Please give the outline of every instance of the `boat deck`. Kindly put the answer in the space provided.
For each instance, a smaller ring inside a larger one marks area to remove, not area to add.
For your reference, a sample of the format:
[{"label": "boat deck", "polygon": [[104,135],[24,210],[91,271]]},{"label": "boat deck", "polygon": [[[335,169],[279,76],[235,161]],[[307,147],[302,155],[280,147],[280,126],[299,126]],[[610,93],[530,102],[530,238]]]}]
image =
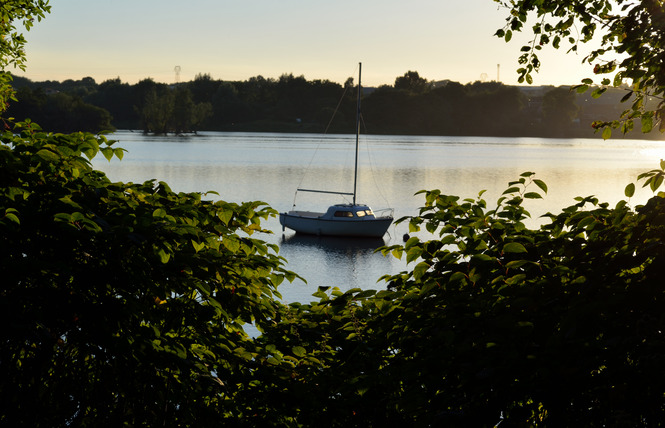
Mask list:
[{"label": "boat deck", "polygon": [[316,218],[320,217],[324,215],[325,214],[321,212],[301,211],[289,211],[289,215],[299,216],[304,217],[309,217]]}]

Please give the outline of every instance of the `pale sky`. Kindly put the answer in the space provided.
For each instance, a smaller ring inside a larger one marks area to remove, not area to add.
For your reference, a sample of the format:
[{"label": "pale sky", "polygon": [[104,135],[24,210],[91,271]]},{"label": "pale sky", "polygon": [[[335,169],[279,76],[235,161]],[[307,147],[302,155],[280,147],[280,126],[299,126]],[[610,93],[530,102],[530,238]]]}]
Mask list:
[{"label": "pale sky", "polygon": [[[517,60],[522,43],[517,36],[508,44],[493,35],[503,24],[508,11],[498,9],[497,4],[488,0],[257,0],[51,0],[52,13],[27,33],[27,72],[11,71],[36,81],[93,78],[99,83],[117,76],[124,82],[133,84],[144,78],[151,78],[158,82],[171,83],[175,81],[175,67],[180,66],[180,81],[191,81],[200,73],[210,74],[214,80],[243,80],[260,75],[266,78],[277,78],[284,73],[304,76],[308,80],[325,79],[342,84],[353,75],[358,62],[363,62],[363,86],[393,85],[396,77],[413,70],[428,80],[450,79],[464,84],[482,79],[499,80],[506,84],[517,84]],[[535,85],[578,84],[582,78],[591,76],[591,68],[581,63],[583,55],[565,54],[565,49],[555,50],[550,48],[541,53],[542,67],[534,81]]]}]

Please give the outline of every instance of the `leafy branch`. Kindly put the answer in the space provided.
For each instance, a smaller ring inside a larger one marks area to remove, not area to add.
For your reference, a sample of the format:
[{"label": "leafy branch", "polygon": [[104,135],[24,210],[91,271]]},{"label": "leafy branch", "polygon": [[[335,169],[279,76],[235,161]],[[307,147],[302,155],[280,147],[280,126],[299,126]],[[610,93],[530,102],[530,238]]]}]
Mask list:
[{"label": "leafy branch", "polygon": [[[647,133],[654,129],[665,132],[665,105],[663,99],[665,87],[665,76],[662,71],[662,60],[665,50],[665,34],[661,20],[665,13],[665,4],[655,1],[631,2],[627,0],[612,2],[608,0],[568,0],[560,1],[546,0],[535,2],[524,0],[514,1],[494,0],[509,11],[506,25],[495,33],[509,43],[513,32],[522,31],[530,13],[535,12],[541,19],[532,29],[534,37],[532,44],[521,47],[520,64],[525,66],[518,68],[519,81],[531,84],[533,80],[532,73],[538,72],[540,65],[537,52],[550,43],[557,50],[563,37],[572,45],[568,52],[576,52],[580,44],[594,40],[597,32],[602,31],[601,46],[585,57],[581,62],[593,65],[593,75],[615,74],[613,79],[604,77],[591,95],[597,98],[605,92],[607,86],[622,87],[627,80],[631,89],[621,102],[625,102],[633,98],[632,105],[615,120],[604,121],[598,120],[590,124],[595,130],[602,130],[603,139],[610,138],[613,129],[619,129],[624,133],[631,131],[639,121],[642,132]],[[581,84],[572,87],[581,94],[596,85],[591,77],[582,80]],[[576,37],[571,32],[575,22],[580,22],[583,26]],[[554,18],[557,23],[553,25],[545,22],[546,17]],[[614,6],[620,7],[620,12],[612,13]]]}]

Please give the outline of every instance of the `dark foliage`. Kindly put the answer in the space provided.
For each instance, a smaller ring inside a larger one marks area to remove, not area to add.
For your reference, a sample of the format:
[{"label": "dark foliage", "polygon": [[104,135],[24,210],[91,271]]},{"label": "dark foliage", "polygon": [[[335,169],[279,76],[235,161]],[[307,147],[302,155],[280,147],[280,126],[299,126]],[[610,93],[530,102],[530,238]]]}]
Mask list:
[{"label": "dark foliage", "polygon": [[[310,81],[288,74],[276,79],[266,79],[260,76],[243,81],[229,82],[214,80],[208,75],[198,75],[193,81],[170,86],[147,78],[131,86],[114,78],[97,85],[89,77],[80,81],[52,82],[32,82],[23,78],[15,78],[14,86],[19,89],[19,102],[12,106],[11,114],[18,119],[30,117],[54,130],[69,131],[77,129],[74,123],[82,123],[81,130],[96,131],[106,129],[141,129],[148,132],[163,133],[194,132],[198,130],[276,132],[354,133],[355,103],[353,85],[344,87],[329,81]],[[591,125],[594,120],[607,120],[619,114],[616,103],[626,92],[622,89],[611,90],[600,99],[571,91],[569,87],[526,88],[506,85],[496,82],[476,82],[464,85],[456,82],[428,82],[413,71],[396,80],[396,87],[365,88],[363,104],[364,132],[376,134],[427,135],[535,136],[548,137],[592,137],[595,131]],[[97,112],[97,116],[89,118],[76,113],[83,108]],[[630,135],[635,138],[659,138],[657,133],[645,135],[636,132]],[[46,104],[61,107],[45,109]]]}]

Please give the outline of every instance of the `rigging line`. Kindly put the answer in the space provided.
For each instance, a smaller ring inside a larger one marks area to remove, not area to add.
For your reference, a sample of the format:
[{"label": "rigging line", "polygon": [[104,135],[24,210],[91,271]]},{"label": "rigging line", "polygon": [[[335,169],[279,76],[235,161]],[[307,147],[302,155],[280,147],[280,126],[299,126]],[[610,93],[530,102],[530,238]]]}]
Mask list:
[{"label": "rigging line", "polygon": [[[333,113],[331,118],[326,127],[323,135],[327,135],[329,129],[348,91],[348,88],[345,84],[343,92]],[[301,187],[312,164],[318,152],[320,147],[323,142],[323,139],[320,139],[308,164],[306,168],[304,173],[302,174],[300,182],[298,184],[297,188]],[[293,201],[293,207],[297,206],[296,205],[296,200],[298,191],[296,190]],[[360,65],[356,65],[353,72],[351,76],[353,76]]]},{"label": "rigging line", "polygon": [[348,90],[349,89],[345,86],[342,94],[334,111],[325,129],[324,134],[325,135],[327,135],[329,129],[345,97]]},{"label": "rigging line", "polygon": [[[365,140],[365,147],[367,154],[370,166],[371,174],[376,188],[379,193],[388,207],[392,206],[391,205],[386,196],[383,192],[377,181],[377,177],[376,177],[373,159],[370,152],[369,148],[369,144],[367,140]],[[360,120],[362,124],[363,130],[364,128],[367,134],[367,128],[362,111],[360,115]]]}]

